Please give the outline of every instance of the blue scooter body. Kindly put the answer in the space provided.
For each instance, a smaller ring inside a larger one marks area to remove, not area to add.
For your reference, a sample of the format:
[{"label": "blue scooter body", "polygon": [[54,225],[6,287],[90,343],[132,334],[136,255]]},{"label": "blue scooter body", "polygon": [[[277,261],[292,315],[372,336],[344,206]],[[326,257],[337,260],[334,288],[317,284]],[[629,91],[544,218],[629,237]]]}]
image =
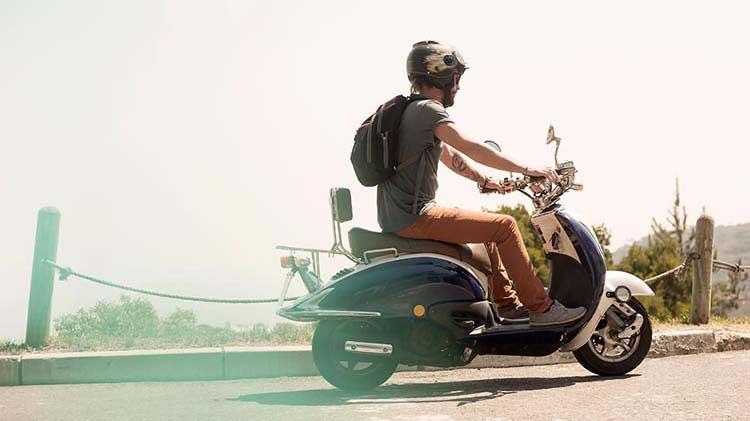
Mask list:
[{"label": "blue scooter body", "polygon": [[592,317],[602,295],[606,270],[602,249],[592,232],[569,214],[556,207],[533,218],[534,224],[545,245],[550,265],[550,296],[567,306],[584,306],[587,310],[585,316],[572,324],[547,327],[531,327],[527,324],[505,324],[496,314],[488,299],[488,293],[472,268],[462,262],[437,254],[415,254],[384,258],[355,266],[353,271],[333,280],[319,290],[278,311],[279,315],[293,320],[310,321],[349,317],[375,320],[391,329],[394,355],[401,363],[450,366],[465,360],[457,356],[469,348],[473,354],[494,354],[539,356],[551,354],[572,338]]}]

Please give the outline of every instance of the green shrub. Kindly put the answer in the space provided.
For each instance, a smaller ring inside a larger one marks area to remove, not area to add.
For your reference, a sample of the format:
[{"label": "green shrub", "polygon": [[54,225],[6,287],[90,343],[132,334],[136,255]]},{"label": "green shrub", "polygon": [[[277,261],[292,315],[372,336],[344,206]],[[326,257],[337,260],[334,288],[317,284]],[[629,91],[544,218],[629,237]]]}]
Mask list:
[{"label": "green shrub", "polygon": [[6,341],[0,340],[0,355],[14,355],[32,351],[32,348],[31,348],[25,344],[19,344],[13,341]]},{"label": "green shrub", "polygon": [[80,310],[74,314],[64,315],[55,320],[56,335],[50,341],[53,348],[76,350],[149,349],[158,348],[207,347],[229,345],[303,344],[311,341],[314,325],[310,324],[301,325],[288,323],[278,323],[271,329],[261,323],[257,323],[246,329],[235,329],[228,325],[221,327],[211,326],[197,323],[197,317],[192,310],[178,309],[163,318],[159,318],[151,302],[142,298],[132,298],[124,295],[116,302],[104,301],[98,302],[93,308]]}]

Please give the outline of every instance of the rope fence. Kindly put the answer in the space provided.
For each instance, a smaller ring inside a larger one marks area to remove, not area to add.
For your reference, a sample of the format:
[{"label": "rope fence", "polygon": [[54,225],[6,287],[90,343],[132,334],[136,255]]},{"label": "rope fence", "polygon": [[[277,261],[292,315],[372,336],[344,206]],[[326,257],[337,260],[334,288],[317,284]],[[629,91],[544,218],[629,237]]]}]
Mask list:
[{"label": "rope fence", "polygon": [[[235,299],[213,298],[199,297],[166,293],[132,287],[86,275],[75,271],[68,267],[59,265],[49,260],[43,260],[44,263],[52,267],[58,271],[60,280],[65,280],[70,276],[74,276],[78,278],[102,285],[151,296],[187,301],[212,303],[231,304],[252,304],[271,303],[278,302],[278,299]],[[284,298],[284,301],[292,301],[301,297]]]},{"label": "rope fence", "polygon": [[714,259],[713,266],[714,270],[725,270],[736,273],[740,273],[750,271],[750,266],[735,264],[730,263],[721,261]]},{"label": "rope fence", "polygon": [[[668,277],[674,274],[679,278],[683,278],[689,266],[692,261],[700,259],[700,255],[696,253],[689,253],[684,262],[676,267],[644,280],[645,283],[650,283],[660,279]],[[730,263],[714,259],[713,262],[713,270],[715,271],[724,270],[736,273],[741,273],[750,271],[750,266],[735,264]]]}]

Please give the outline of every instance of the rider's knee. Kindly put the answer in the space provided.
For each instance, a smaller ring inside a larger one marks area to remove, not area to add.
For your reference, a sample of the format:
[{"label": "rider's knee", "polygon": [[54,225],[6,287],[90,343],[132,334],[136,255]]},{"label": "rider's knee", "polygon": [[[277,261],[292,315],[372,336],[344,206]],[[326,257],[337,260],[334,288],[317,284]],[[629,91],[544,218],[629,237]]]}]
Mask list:
[{"label": "rider's knee", "polygon": [[501,226],[502,226],[507,229],[513,230],[517,230],[518,226],[516,219],[513,216],[509,215],[500,215],[499,221]]},{"label": "rider's knee", "polygon": [[504,242],[510,237],[515,236],[519,231],[518,225],[516,220],[513,216],[507,215],[498,215],[497,224],[498,222],[498,228],[496,237],[496,241],[500,242]]}]

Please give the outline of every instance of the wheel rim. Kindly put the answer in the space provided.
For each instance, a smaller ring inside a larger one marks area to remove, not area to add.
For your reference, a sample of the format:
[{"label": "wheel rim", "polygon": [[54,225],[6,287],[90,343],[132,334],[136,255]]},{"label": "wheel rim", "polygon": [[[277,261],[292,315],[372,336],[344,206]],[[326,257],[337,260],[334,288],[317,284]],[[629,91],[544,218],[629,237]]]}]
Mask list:
[{"label": "wheel rim", "polygon": [[[623,361],[627,359],[635,353],[641,341],[642,325],[638,332],[627,338],[621,339],[616,336],[623,331],[618,329],[612,320],[605,314],[602,319],[598,328],[593,334],[587,345],[596,357],[603,361],[610,363],[615,363]],[[638,314],[638,313],[626,319],[626,323],[630,325]],[[614,307],[620,316],[625,316]]]},{"label": "wheel rim", "polygon": [[389,361],[383,359],[380,361],[367,360],[363,357],[356,354],[344,351],[344,346],[346,341],[358,341],[367,342],[378,341],[382,333],[382,328],[374,323],[368,321],[354,320],[349,320],[341,323],[334,328],[328,348],[328,356],[332,363],[332,368],[341,374],[353,377],[365,377],[377,371]]}]

